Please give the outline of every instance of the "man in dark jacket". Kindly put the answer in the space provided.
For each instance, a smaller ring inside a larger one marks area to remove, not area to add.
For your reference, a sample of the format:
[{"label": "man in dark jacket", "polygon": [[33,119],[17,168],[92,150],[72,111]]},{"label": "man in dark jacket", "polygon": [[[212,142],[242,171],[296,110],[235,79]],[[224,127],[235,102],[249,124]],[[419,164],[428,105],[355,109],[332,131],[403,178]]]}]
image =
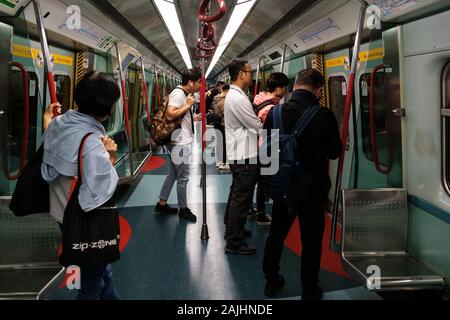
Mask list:
[{"label": "man in dark jacket", "polygon": [[[263,267],[267,281],[265,292],[268,297],[274,296],[284,285],[284,278],[279,273],[279,264],[285,239],[289,232],[296,217],[299,218],[301,230],[301,239],[303,247],[302,254],[301,277],[303,290],[302,299],[307,300],[315,300],[323,298],[318,277],[322,251],[322,244],[325,222],[325,205],[331,185],[329,174],[329,160],[338,158],[343,147],[340,138],[337,119],[330,109],[322,108],[298,139],[298,150],[305,167],[313,176],[313,185],[305,201],[300,205],[294,208],[289,208],[283,204],[275,202],[273,209],[273,219],[269,235],[267,239]],[[292,132],[296,124],[307,108],[319,105],[319,97],[323,94],[324,78],[320,72],[312,69],[308,69],[300,72],[297,76],[292,97],[283,107],[282,111],[284,128],[288,132]],[[273,129],[273,110],[268,115],[264,128],[268,130]]]}]

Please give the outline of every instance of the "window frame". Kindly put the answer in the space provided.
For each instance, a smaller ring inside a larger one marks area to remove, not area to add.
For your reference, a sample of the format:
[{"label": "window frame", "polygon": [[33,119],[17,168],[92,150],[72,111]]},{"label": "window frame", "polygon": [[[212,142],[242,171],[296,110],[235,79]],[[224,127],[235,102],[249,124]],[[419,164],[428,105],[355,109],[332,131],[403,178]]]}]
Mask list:
[{"label": "window frame", "polygon": [[444,189],[448,196],[450,196],[450,131],[450,60],[444,67],[442,74],[441,82],[442,86],[442,94],[441,111],[440,109],[441,117],[442,147],[442,162],[441,160],[442,184]]}]

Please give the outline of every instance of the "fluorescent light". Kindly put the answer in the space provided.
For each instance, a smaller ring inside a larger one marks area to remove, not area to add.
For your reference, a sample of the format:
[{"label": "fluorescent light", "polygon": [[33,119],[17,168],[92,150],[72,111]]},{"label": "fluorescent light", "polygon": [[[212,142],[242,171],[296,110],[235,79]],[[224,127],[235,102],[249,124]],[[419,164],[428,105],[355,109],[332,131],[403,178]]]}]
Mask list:
[{"label": "fluorescent light", "polygon": [[185,40],[181,26],[173,0],[154,0],[155,5],[156,5],[161,16],[162,16],[166,26],[168,29],[188,69],[192,68],[192,64],[188,49]]},{"label": "fluorescent light", "polygon": [[234,9],[229,21],[220,41],[217,49],[209,67],[205,76],[208,77],[221,57],[239,29],[256,2],[256,0],[239,0],[234,8]]}]

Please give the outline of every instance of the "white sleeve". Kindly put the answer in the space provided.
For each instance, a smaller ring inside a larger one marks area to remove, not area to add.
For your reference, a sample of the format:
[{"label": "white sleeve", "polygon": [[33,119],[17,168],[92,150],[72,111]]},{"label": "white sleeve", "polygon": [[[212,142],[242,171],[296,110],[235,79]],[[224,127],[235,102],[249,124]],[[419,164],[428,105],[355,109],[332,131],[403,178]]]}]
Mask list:
[{"label": "white sleeve", "polygon": [[185,94],[180,90],[174,90],[170,95],[168,105],[177,108],[181,108],[185,103],[187,99],[186,98]]}]

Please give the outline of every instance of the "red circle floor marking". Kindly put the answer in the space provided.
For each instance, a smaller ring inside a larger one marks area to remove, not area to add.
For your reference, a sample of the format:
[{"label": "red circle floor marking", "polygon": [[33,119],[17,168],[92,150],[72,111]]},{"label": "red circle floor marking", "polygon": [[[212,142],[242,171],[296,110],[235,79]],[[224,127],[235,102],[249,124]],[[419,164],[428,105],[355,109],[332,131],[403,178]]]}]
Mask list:
[{"label": "red circle floor marking", "polygon": [[[331,229],[332,223],[331,218],[327,213],[325,223],[326,221],[325,231],[323,239],[323,249],[321,263],[321,268],[328,271],[339,275],[343,277],[350,278],[343,268],[340,254],[331,251],[329,246],[329,242],[331,237]],[[301,256],[302,247],[301,242],[300,228],[298,218],[297,218],[294,223],[292,227],[288,236],[285,241],[285,245],[293,252],[299,256]],[[342,232],[342,228],[338,226],[337,234],[338,240],[341,236]]]},{"label": "red circle floor marking", "polygon": [[[128,222],[123,216],[119,215],[120,233],[120,239],[119,248],[120,252],[123,252],[131,239],[132,231],[130,224]],[[66,274],[64,280],[59,287],[60,288],[65,288],[66,286],[69,275]],[[58,255],[60,255],[62,251],[62,247],[60,243],[58,251]]]},{"label": "red circle floor marking", "polygon": [[145,163],[141,169],[141,173],[147,173],[162,167],[164,166],[166,162],[165,159],[159,156],[151,156],[149,160]]}]

